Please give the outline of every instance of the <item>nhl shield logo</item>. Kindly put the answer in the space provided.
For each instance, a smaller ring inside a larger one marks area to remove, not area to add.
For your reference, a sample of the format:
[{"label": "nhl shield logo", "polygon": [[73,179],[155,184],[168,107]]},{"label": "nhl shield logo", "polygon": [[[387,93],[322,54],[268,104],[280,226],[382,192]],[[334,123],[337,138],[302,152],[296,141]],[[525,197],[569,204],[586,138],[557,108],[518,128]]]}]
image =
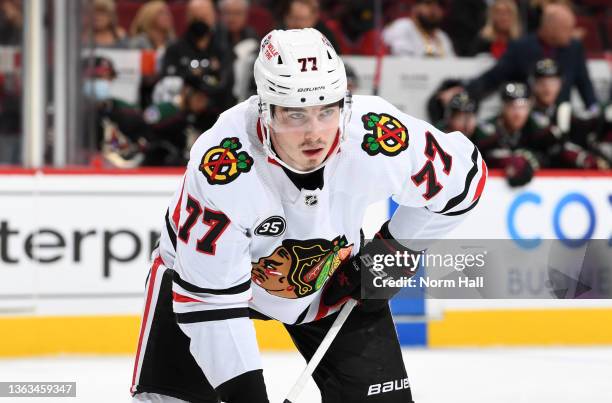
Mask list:
[{"label": "nhl shield logo", "polygon": [[203,155],[199,169],[207,179],[208,183],[212,185],[229,183],[236,179],[242,172],[249,172],[254,161],[246,151],[237,152],[242,146],[238,138],[234,137],[223,139],[219,146],[212,147]]},{"label": "nhl shield logo", "polygon": [[305,205],[310,207],[315,206],[318,204],[318,198],[316,194],[311,194],[309,195],[305,195],[304,200]]},{"label": "nhl shield logo", "polygon": [[365,134],[361,145],[363,150],[370,156],[374,156],[380,153],[387,156],[395,156],[407,149],[409,141],[407,128],[396,118],[385,113],[378,114],[373,112],[369,112],[361,117],[365,130],[372,131]]}]

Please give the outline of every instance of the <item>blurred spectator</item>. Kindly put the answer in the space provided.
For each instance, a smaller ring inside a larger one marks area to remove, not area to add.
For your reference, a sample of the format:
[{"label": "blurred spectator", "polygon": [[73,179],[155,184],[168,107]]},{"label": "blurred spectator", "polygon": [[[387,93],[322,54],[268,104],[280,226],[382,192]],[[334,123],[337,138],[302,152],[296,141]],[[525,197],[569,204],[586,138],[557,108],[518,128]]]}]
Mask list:
[{"label": "blurred spectator", "polygon": [[186,13],[186,18],[188,25],[195,21],[204,21],[207,25],[213,29],[217,24],[217,20],[215,11],[214,4],[211,0],[190,0],[187,6]]},{"label": "blurred spectator", "polygon": [[168,47],[164,55],[162,63],[162,75],[185,77],[194,74],[203,76],[206,87],[207,94],[215,99],[217,106],[224,109],[234,104],[232,90],[234,81],[232,63],[232,51],[218,35],[214,36],[211,27],[205,22],[194,18],[189,25],[184,35]]},{"label": "blurred spectator", "polygon": [[219,14],[221,22],[225,28],[228,42],[232,48],[242,41],[249,39],[257,39],[257,35],[254,29],[247,25],[249,6],[248,0],[220,0],[218,4]]},{"label": "blurred spectator", "polygon": [[147,157],[142,165],[163,166],[181,166],[187,162],[189,155],[189,150],[200,134],[211,127],[222,110],[214,107],[208,92],[208,84],[199,73],[195,73],[184,76],[183,85],[180,95],[171,102],[164,102],[150,106],[144,113],[144,118],[151,130],[150,144],[147,150]]},{"label": "blurred spectator", "polygon": [[232,50],[234,77],[234,84],[232,92],[238,102],[247,99],[254,91],[253,72],[253,65],[259,49],[259,42],[257,39],[257,35],[253,28],[247,25],[247,20],[249,8],[248,0],[221,0],[218,5],[219,9],[219,14],[222,26],[219,33],[225,35],[225,40],[230,46]]},{"label": "blurred spectator", "polygon": [[587,69],[583,46],[580,42],[572,38],[572,34],[575,23],[575,18],[571,9],[565,5],[551,4],[545,8],[540,28],[537,34],[531,34],[509,44],[506,52],[494,66],[479,77],[471,81],[467,88],[468,92],[478,100],[496,88],[500,83],[511,80],[526,81],[536,62],[541,59],[546,57],[554,59],[563,72],[563,83],[557,102],[569,101],[572,87],[577,87],[586,108],[597,111],[597,102],[591,80]]},{"label": "blurred spectator", "polygon": [[471,48],[474,41],[485,24],[487,9],[487,5],[492,1],[488,0],[459,0],[451,1],[447,10],[446,23],[444,24],[446,31],[452,42],[455,53],[459,56],[470,56]]},{"label": "blurred spectator", "polygon": [[531,142],[541,148],[548,159],[546,166],[554,168],[606,169],[610,163],[606,162],[605,148],[600,148],[603,143],[598,134],[600,123],[599,117],[582,118],[573,113],[569,102],[564,102],[559,105],[555,102],[561,87],[561,72],[553,59],[542,59],[536,63],[535,69],[530,80],[534,97],[534,103],[528,124],[531,131]]},{"label": "blurred spectator", "polygon": [[86,15],[85,27],[83,41],[93,47],[122,48],[127,46],[127,40],[125,31],[117,23],[116,5],[114,0],[94,0],[91,8],[85,11],[90,13]]},{"label": "blurred spectator", "polygon": [[[427,104],[427,108],[428,120],[432,122],[438,122],[444,120],[447,106],[452,98],[463,91],[462,85],[465,84],[460,80],[452,78],[443,80],[439,86],[429,98]],[[452,89],[451,92],[447,90]]]},{"label": "blurred spectator", "polygon": [[611,98],[603,109],[604,113],[602,115],[602,123],[600,131],[599,130],[598,149],[599,153],[608,161],[608,164],[612,166],[612,96]]},{"label": "blurred spectator", "polygon": [[443,121],[439,122],[436,126],[441,130],[448,133],[458,131],[460,132],[469,138],[471,138],[475,131],[477,122],[476,117],[476,103],[469,96],[466,92],[461,92],[452,97],[446,107]]},{"label": "blurred spectator", "polygon": [[519,6],[522,8],[522,15],[526,15],[526,32],[530,33],[535,32],[539,29],[544,8],[550,4],[563,4],[569,7],[573,6],[571,0],[525,0],[519,2]]},{"label": "blurred spectator", "polygon": [[340,53],[347,55],[351,54],[372,56],[387,53],[382,39],[376,29],[374,19],[374,0],[353,0],[343,2],[339,7],[337,18],[333,20],[329,20],[327,24],[337,41],[340,49]]},{"label": "blurred spectator", "polygon": [[88,119],[93,118],[93,123],[95,130],[95,143],[93,147],[101,151],[104,158],[111,165],[122,168],[132,168],[140,165],[144,159],[144,153],[147,142],[147,128],[142,116],[140,109],[124,101],[112,96],[111,91],[112,83],[117,75],[111,60],[103,57],[94,57],[82,59],[82,67],[84,82],[83,92],[85,98],[83,116]]},{"label": "blurred spectator", "polygon": [[22,0],[0,0],[0,45],[10,45],[17,46],[21,45],[23,24],[22,4]]},{"label": "blurred spectator", "polygon": [[225,35],[225,40],[232,49],[232,61],[234,69],[234,86],[232,90],[234,97],[239,102],[244,100],[254,93],[253,68],[253,64],[259,50],[259,42],[254,29],[247,25],[247,19],[249,11],[249,4],[248,0],[220,0],[218,6],[221,23],[219,35]]},{"label": "blurred spectator", "polygon": [[384,29],[383,34],[383,38],[386,44],[394,55],[402,55],[420,57],[441,57],[454,56],[454,52],[449,37],[440,28],[444,13],[439,0],[417,0],[412,9],[412,18],[405,17],[397,19]]},{"label": "blurred spectator", "polygon": [[509,41],[517,39],[520,35],[521,30],[517,6],[514,0],[497,0],[489,7],[488,16],[486,24],[471,46],[470,55],[475,55],[483,53],[492,55],[495,59],[499,59],[505,52]]},{"label": "blurred spectator", "polygon": [[500,114],[478,125],[471,140],[478,146],[489,168],[499,168],[504,169],[506,177],[510,186],[521,186],[529,182],[541,165],[540,156],[532,151],[528,136],[524,131],[529,117],[530,109],[530,96],[528,88],[525,84],[517,82],[510,82],[503,86],[501,96],[503,104]]},{"label": "blurred spectator", "polygon": [[0,164],[18,164],[21,159],[22,125],[22,84],[20,76],[18,72],[0,74]]},{"label": "blurred spectator", "polygon": [[281,11],[282,23],[282,29],[291,29],[314,28],[320,31],[327,38],[338,53],[341,51],[337,40],[334,34],[320,19],[319,0],[289,0],[283,3]]},{"label": "blurred spectator", "polygon": [[129,46],[130,48],[159,50],[165,48],[169,42],[175,39],[174,25],[171,12],[167,4],[161,0],[153,0],[142,5],[139,9],[131,24]]}]

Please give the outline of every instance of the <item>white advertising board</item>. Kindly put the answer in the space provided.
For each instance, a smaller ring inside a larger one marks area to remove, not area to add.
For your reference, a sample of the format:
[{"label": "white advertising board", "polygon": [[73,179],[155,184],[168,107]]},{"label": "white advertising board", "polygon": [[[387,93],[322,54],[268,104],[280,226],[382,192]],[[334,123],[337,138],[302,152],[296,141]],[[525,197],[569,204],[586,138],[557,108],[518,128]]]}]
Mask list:
[{"label": "white advertising board", "polygon": [[[0,175],[0,308],[28,307],[40,314],[95,313],[136,313],[140,311],[144,283],[148,270],[149,255],[158,237],[169,198],[180,182],[180,175]],[[481,202],[468,219],[449,236],[453,238],[517,238],[524,239],[543,238],[581,238],[586,237],[610,239],[612,235],[612,176],[537,177],[529,186],[517,189],[509,188],[502,177],[489,176]],[[369,213],[364,222],[364,228],[377,228],[385,218],[382,214]]]}]

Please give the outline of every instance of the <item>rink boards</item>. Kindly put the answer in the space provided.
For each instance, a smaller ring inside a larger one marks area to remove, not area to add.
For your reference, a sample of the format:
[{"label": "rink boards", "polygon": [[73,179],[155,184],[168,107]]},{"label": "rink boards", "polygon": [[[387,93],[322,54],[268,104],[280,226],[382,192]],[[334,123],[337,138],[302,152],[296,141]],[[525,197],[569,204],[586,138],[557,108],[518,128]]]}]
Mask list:
[{"label": "rink boards", "polygon": [[[95,172],[89,171],[6,171],[0,172],[0,330],[2,337],[0,356],[34,355],[61,352],[92,353],[129,353],[135,350],[149,256],[162,225],[167,201],[180,180],[181,171],[171,170]],[[400,339],[404,345],[453,346],[514,345],[579,345],[612,344],[612,300],[413,300],[397,299],[392,302]],[[610,240],[612,234],[612,174],[560,172],[542,174],[527,187],[511,190],[494,171],[488,180],[483,198],[474,213],[449,237],[514,239],[555,238],[580,239],[586,237]],[[289,338],[278,323],[255,321],[262,350],[292,348]],[[372,234],[388,216],[393,206],[386,201],[370,207],[364,224],[365,234]]]}]

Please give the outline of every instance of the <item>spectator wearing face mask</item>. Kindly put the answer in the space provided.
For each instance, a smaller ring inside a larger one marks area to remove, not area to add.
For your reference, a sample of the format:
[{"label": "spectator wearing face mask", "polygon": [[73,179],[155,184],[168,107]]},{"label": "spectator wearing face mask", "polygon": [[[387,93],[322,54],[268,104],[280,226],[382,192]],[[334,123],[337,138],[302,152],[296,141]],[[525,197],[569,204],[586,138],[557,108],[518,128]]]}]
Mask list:
[{"label": "spectator wearing face mask", "polygon": [[444,13],[439,0],[417,0],[412,9],[412,18],[405,17],[397,19],[384,29],[383,34],[384,41],[391,51],[392,55],[401,55],[417,57],[446,57],[455,55],[453,49],[452,44],[446,33],[439,28],[441,24]]},{"label": "spectator wearing face mask", "polygon": [[82,105],[84,109],[82,116],[94,119],[95,137],[92,147],[100,151],[106,162],[113,166],[121,168],[130,168],[138,166],[142,163],[147,145],[148,130],[139,108],[112,95],[112,84],[117,75],[111,60],[104,57],[95,57],[82,59],[82,68],[84,81],[83,86],[84,101]]}]

